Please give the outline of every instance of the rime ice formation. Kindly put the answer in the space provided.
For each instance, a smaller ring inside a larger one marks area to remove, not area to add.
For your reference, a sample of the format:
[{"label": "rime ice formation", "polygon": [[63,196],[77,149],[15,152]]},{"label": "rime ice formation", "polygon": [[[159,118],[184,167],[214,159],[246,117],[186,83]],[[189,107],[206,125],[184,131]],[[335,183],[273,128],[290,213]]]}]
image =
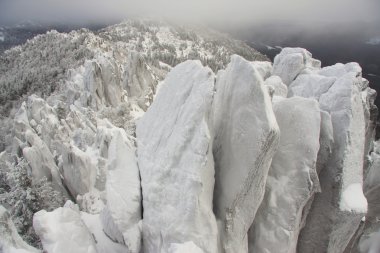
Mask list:
[{"label": "rime ice formation", "polygon": [[[303,252],[309,250],[313,251],[320,250],[327,252],[343,252],[367,210],[367,202],[362,192],[363,178],[363,161],[365,149],[365,129],[364,108],[365,102],[362,98],[362,83],[360,66],[353,64],[349,64],[324,68],[316,71],[321,76],[335,77],[336,81],[319,98],[320,108],[331,115],[334,137],[333,151],[327,162],[326,167],[322,169],[319,176],[322,192],[316,195],[307,218],[305,227],[301,232],[298,245],[298,251]],[[317,82],[326,83],[323,78],[313,78]],[[318,95],[320,90],[313,89]]]},{"label": "rime ice formation", "polygon": [[66,252],[81,253],[85,252],[90,253],[96,253],[95,240],[84,223],[81,219],[79,211],[72,203],[67,202],[64,207],[61,207],[51,212],[47,212],[44,210],[38,212],[34,215],[33,222],[33,226],[36,231],[37,235],[39,235],[45,251],[51,253],[62,253]]},{"label": "rime ice formation", "polygon": [[213,104],[213,119],[215,135],[213,146],[216,173],[215,174],[216,183],[214,193],[214,209],[217,219],[221,221],[221,239],[223,252],[247,252],[248,247],[247,232],[264,195],[265,183],[271,160],[278,143],[279,132],[269,96],[259,72],[256,66],[238,56],[233,56],[230,63],[225,70],[219,72],[216,82],[216,92]]},{"label": "rime ice formation", "polygon": [[108,156],[108,169],[106,186],[107,204],[101,215],[104,232],[115,241],[125,244],[128,248],[128,252],[140,253],[141,243],[141,230],[139,222],[141,221],[141,203],[140,178],[134,146],[122,129],[117,129],[112,132],[112,139],[109,145]]},{"label": "rime ice formation", "polygon": [[277,76],[271,76],[265,80],[264,84],[268,86],[271,86],[274,90],[274,94],[272,95],[277,96],[284,97],[286,98],[288,93],[288,89],[286,85],[282,82],[281,78]]},{"label": "rime ice formation", "polygon": [[[323,68],[305,48],[284,48],[272,64],[266,58],[244,44],[217,33],[206,32],[201,29],[188,30],[163,23],[128,21],[93,33],[84,29],[66,34],[53,31],[35,38],[0,55],[0,206],[0,252],[40,252],[25,243],[41,248],[48,253],[61,252],[202,253],[286,252],[369,253],[378,250],[379,226],[379,144],[373,144],[377,111],[374,102],[376,94],[362,76],[360,67],[357,63],[339,64]],[[35,233],[31,228],[33,213]],[[69,202],[61,207],[70,198],[76,205]]]},{"label": "rime ice formation", "polygon": [[301,73],[320,68],[321,62],[317,60],[313,59],[311,53],[305,49],[301,48],[285,48],[275,57],[274,61],[272,74],[279,76],[288,87],[296,77]]},{"label": "rime ice formation", "polygon": [[141,174],[141,182],[143,197],[143,242],[143,252],[167,252],[172,243],[183,243],[191,241],[205,252],[210,253],[217,252],[217,229],[216,222],[212,209],[212,200],[214,184],[214,164],[212,152],[212,135],[209,122],[214,85],[214,75],[210,69],[203,67],[199,61],[188,61],[178,65],[168,74],[162,87],[154,102],[137,125],[138,163]]},{"label": "rime ice formation", "polygon": [[279,146],[273,158],[267,179],[265,195],[260,207],[256,214],[255,219],[249,233],[249,252],[255,253],[276,252],[295,253],[297,244],[298,235],[301,228],[301,222],[304,208],[306,204],[316,191],[320,189],[316,168],[316,164],[319,147],[320,125],[321,119],[319,105],[315,100],[298,97],[287,98],[274,103],[274,110],[281,133]]}]

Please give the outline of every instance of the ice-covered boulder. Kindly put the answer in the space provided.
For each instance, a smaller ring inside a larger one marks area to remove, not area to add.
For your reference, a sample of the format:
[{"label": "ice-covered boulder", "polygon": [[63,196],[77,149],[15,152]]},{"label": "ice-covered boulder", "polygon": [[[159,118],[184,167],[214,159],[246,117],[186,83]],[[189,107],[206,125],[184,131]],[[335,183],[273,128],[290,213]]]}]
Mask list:
[{"label": "ice-covered boulder", "polygon": [[94,238],[82,220],[79,211],[68,201],[64,206],[49,212],[42,210],[36,213],[33,218],[33,227],[37,234],[40,238],[44,249],[47,253],[64,253],[68,252],[75,253],[95,253],[97,252]]},{"label": "ice-covered boulder", "polygon": [[261,205],[256,214],[254,222],[249,232],[249,252],[256,253],[265,253],[269,252],[276,253],[296,253],[297,238],[301,229],[303,212],[305,206],[314,194],[314,193],[320,189],[316,167],[317,156],[319,148],[319,142],[321,119],[319,105],[316,100],[297,97],[279,100],[274,105],[274,110],[281,133],[279,146],[273,158],[266,183],[266,187],[265,196]]},{"label": "ice-covered boulder", "polygon": [[107,236],[104,232],[101,220],[99,216],[99,214],[90,214],[85,212],[81,212],[80,215],[82,220],[94,238],[96,245],[97,253],[123,253],[130,252],[126,246],[122,244],[115,242]]},{"label": "ice-covered boulder", "polygon": [[380,189],[380,155],[379,142],[377,141],[374,146],[374,149],[369,158],[370,162],[370,166],[367,171],[364,182],[364,194],[367,199],[368,203],[368,211],[365,218],[362,222],[358,229],[349,246],[347,247],[345,252],[352,253],[366,253],[379,252],[380,248],[379,240],[380,236],[380,203],[379,199]]},{"label": "ice-covered boulder", "polygon": [[363,83],[360,75],[361,71],[353,63],[341,68],[330,67],[320,70],[319,74],[337,78],[333,85],[319,99],[321,109],[329,113],[331,117],[334,135],[333,151],[324,168],[320,173],[320,179],[322,192],[316,195],[309,214],[306,220],[306,224],[301,232],[298,245],[298,252],[316,251],[321,252],[343,252],[357,228],[361,220],[367,211],[367,202],[362,190],[363,180],[363,160],[365,153],[365,121],[362,94]]},{"label": "ice-covered boulder", "polygon": [[212,203],[214,184],[214,165],[212,151],[212,134],[210,130],[209,118],[214,86],[214,75],[210,69],[202,66],[199,61],[187,61],[178,65],[168,74],[160,91],[151,106],[137,124],[138,163],[141,175],[141,181],[143,197],[143,228],[144,252],[167,252],[172,243],[184,243],[188,241],[192,241],[205,252],[210,253],[217,252],[217,225],[212,209]]},{"label": "ice-covered boulder", "polygon": [[311,74],[304,74],[300,75],[293,81],[289,87],[289,97],[294,96],[299,96],[307,98],[314,98],[319,101],[320,96],[328,91],[329,88],[333,85],[337,78],[335,77],[328,77],[313,73]]},{"label": "ice-covered boulder", "polygon": [[305,49],[301,48],[284,48],[274,59],[273,69],[272,74],[279,76],[288,87],[294,79],[302,72],[307,72],[308,70],[312,70],[317,69],[321,67],[321,62],[317,60],[313,59],[311,53]]},{"label": "ice-covered boulder", "polygon": [[15,226],[11,219],[10,215],[4,207],[0,205],[0,252],[5,253],[37,253],[42,252],[34,248],[27,244],[19,235]]},{"label": "ice-covered boulder", "polygon": [[115,128],[112,132],[112,139],[109,145],[108,154],[108,167],[106,187],[106,195],[107,203],[105,209],[102,211],[101,216],[104,232],[112,239],[127,246],[128,252],[133,253],[139,253],[141,246],[141,223],[140,225],[142,210],[141,202],[142,200],[140,182],[140,178],[135,151],[133,144],[128,138],[124,130]]},{"label": "ice-covered boulder", "polygon": [[270,86],[273,87],[274,91],[274,96],[287,97],[288,92],[288,88],[282,81],[280,77],[276,76],[271,76],[267,78],[264,83],[266,86]]},{"label": "ice-covered boulder", "polygon": [[87,61],[85,65],[85,71],[83,79],[84,81],[84,86],[86,93],[85,104],[92,107],[96,109],[100,108],[104,106],[116,106],[122,101],[123,95],[123,89],[121,79],[121,75],[119,67],[116,63],[114,59],[104,56],[100,56],[95,59],[90,61]]},{"label": "ice-covered boulder", "polygon": [[145,110],[149,107],[153,100],[153,96],[155,93],[158,82],[152,71],[145,61],[143,55],[135,51],[131,51],[128,56],[128,60],[125,69],[123,84],[123,88],[127,91],[129,97],[137,99],[138,105]]},{"label": "ice-covered boulder", "polygon": [[54,158],[49,149],[44,142],[40,139],[38,135],[28,129],[25,133],[26,142],[27,142],[29,146],[27,146],[22,149],[23,155],[26,159],[31,167],[32,177],[32,182],[36,183],[43,178],[46,178],[47,180],[52,182],[54,189],[63,193],[66,193],[61,181],[59,170],[55,163]]},{"label": "ice-covered boulder", "polygon": [[264,196],[265,182],[272,157],[278,144],[279,130],[273,111],[271,101],[259,71],[249,62],[238,56],[233,56],[230,63],[225,70],[218,73],[216,85],[216,92],[213,104],[213,119],[215,135],[213,151],[214,155],[216,172],[215,176],[216,182],[214,193],[214,210],[217,218],[221,223],[220,227],[222,247],[222,252],[248,252],[247,232],[253,221],[256,212]]},{"label": "ice-covered boulder", "polygon": [[96,179],[97,170],[95,166],[93,161],[89,155],[74,145],[67,146],[63,146],[62,161],[63,175],[64,181],[68,189],[73,196],[82,195],[90,191],[94,187]]},{"label": "ice-covered boulder", "polygon": [[264,80],[265,80],[271,76],[272,70],[272,63],[267,61],[253,61],[251,63],[261,76],[263,79]]}]

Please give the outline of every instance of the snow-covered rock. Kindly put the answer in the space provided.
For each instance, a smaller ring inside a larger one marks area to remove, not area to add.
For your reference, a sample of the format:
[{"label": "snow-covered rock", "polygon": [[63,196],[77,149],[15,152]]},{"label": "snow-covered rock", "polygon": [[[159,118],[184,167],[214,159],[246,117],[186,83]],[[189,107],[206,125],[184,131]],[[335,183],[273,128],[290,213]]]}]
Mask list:
[{"label": "snow-covered rock", "polygon": [[319,141],[320,145],[318,153],[317,164],[317,171],[318,175],[321,171],[321,170],[325,168],[326,164],[330,158],[332,152],[334,141],[334,135],[332,123],[331,119],[331,115],[325,111],[321,111],[321,121],[320,134]]},{"label": "snow-covered rock", "polygon": [[192,241],[205,252],[210,253],[217,252],[217,225],[212,209],[212,200],[214,184],[214,164],[212,152],[212,134],[210,130],[209,118],[214,86],[214,75],[210,69],[203,67],[199,61],[188,61],[178,65],[168,74],[162,87],[154,102],[137,124],[138,163],[141,175],[141,182],[143,197],[143,248],[144,252],[167,252],[172,243],[184,243],[188,241]]},{"label": "snow-covered rock", "polygon": [[89,155],[74,145],[64,146],[62,157],[62,164],[64,181],[71,194],[75,197],[78,195],[82,195],[90,191],[94,187],[96,179],[97,170],[93,161]]},{"label": "snow-covered rock", "polygon": [[34,248],[28,245],[20,236],[17,232],[17,230],[14,224],[11,219],[10,215],[4,207],[0,205],[0,252],[5,253],[37,253],[41,251]]},{"label": "snow-covered rock", "polygon": [[288,92],[288,88],[282,81],[280,77],[276,76],[270,76],[270,77],[266,79],[264,83],[265,85],[273,87],[274,91],[274,96],[287,97]]},{"label": "snow-covered rock", "polygon": [[367,202],[362,192],[363,178],[363,161],[365,149],[365,122],[362,95],[363,82],[357,64],[342,65],[324,68],[317,73],[338,79],[333,84],[319,99],[321,109],[329,113],[331,117],[334,135],[333,151],[325,167],[320,173],[320,179],[322,192],[316,195],[309,214],[306,220],[306,224],[300,235],[298,246],[298,252],[312,251],[335,252],[343,252],[350,240],[367,210]]},{"label": "snow-covered rock", "polygon": [[87,105],[93,106],[95,108],[99,108],[103,106],[116,106],[122,101],[123,93],[121,78],[121,74],[119,68],[116,63],[115,60],[104,57],[99,57],[95,60],[86,62],[85,66],[84,81],[85,89],[89,94],[87,98]]},{"label": "snow-covered rock", "polygon": [[301,48],[285,48],[274,58],[273,69],[272,74],[279,76],[288,87],[294,79],[302,72],[307,72],[308,70],[312,70],[317,69],[321,67],[321,62],[317,60],[313,59],[311,53],[305,49]]},{"label": "snow-covered rock", "polygon": [[261,76],[263,79],[264,80],[265,80],[271,76],[272,70],[272,63],[267,61],[253,61],[251,63]]},{"label": "snow-covered rock", "polygon": [[68,252],[77,253],[81,253],[85,252],[90,253],[95,253],[97,252],[94,238],[82,220],[78,209],[67,201],[64,207],[59,208],[51,212],[48,212],[44,210],[35,213],[33,220],[33,226],[37,234],[40,238],[44,249],[47,253],[64,253]]},{"label": "snow-covered rock", "polygon": [[101,216],[104,232],[112,239],[127,246],[128,252],[133,253],[139,253],[141,246],[141,223],[140,225],[142,210],[141,201],[142,201],[139,170],[137,166],[137,161],[133,144],[128,138],[123,129],[115,129],[112,133],[112,139],[109,145],[108,154],[108,167],[106,187],[106,197],[107,201],[106,208],[102,211]]},{"label": "snow-covered rock", "polygon": [[155,94],[155,90],[158,83],[157,79],[154,75],[151,69],[147,64],[144,59],[143,55],[135,51],[131,51],[128,57],[127,66],[125,67],[125,71],[123,83],[123,87],[127,92],[129,97],[137,99],[138,105],[146,111],[146,110],[153,100],[153,95]]},{"label": "snow-covered rock", "polygon": [[218,73],[215,98],[213,104],[213,119],[215,135],[213,151],[215,160],[216,182],[214,193],[214,210],[217,218],[221,223],[220,227],[222,247],[222,252],[247,252],[248,248],[247,233],[264,195],[265,182],[272,157],[278,144],[279,130],[273,111],[271,101],[261,76],[255,66],[238,56],[233,56],[227,69]]},{"label": "snow-covered rock", "polygon": [[336,80],[336,77],[328,77],[312,73],[314,74],[303,74],[298,76],[291,84],[289,88],[289,97],[294,96],[299,96],[307,98],[314,98],[318,101],[322,94],[326,93]]},{"label": "snow-covered rock", "polygon": [[81,212],[80,214],[82,220],[88,229],[91,233],[95,240],[97,253],[121,253],[130,252],[126,246],[122,244],[118,243],[117,243],[112,240],[104,233],[103,228],[99,214],[90,214],[85,212]]},{"label": "snow-covered rock", "polygon": [[304,208],[306,204],[316,191],[320,189],[316,167],[317,156],[319,148],[319,142],[321,119],[319,105],[315,100],[298,97],[284,99],[279,101],[274,104],[274,110],[281,133],[279,146],[273,158],[266,183],[265,197],[257,213],[253,224],[249,232],[249,252],[256,253],[274,252],[295,253],[296,251],[297,240],[301,227],[301,222]]}]

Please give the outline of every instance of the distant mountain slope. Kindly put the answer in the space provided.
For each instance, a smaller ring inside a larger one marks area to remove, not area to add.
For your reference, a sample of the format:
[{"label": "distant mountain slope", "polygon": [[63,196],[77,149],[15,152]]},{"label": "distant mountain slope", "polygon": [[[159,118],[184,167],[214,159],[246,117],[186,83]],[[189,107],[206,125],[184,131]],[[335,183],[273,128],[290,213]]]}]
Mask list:
[{"label": "distant mountain slope", "polygon": [[[249,60],[267,60],[266,57],[242,42],[234,40],[220,33],[204,29],[187,29],[173,26],[163,22],[139,21],[126,21],[126,22],[108,27],[97,32],[93,32],[87,29],[83,29],[66,34],[62,34],[54,31],[39,35],[21,45],[4,52],[0,57],[0,104],[6,105],[0,108],[0,114],[7,114],[12,106],[9,102],[16,101],[25,94],[37,93],[44,97],[54,91],[60,80],[64,79],[69,69],[74,69],[83,64],[85,60],[92,59],[95,55],[108,52],[119,56],[115,57],[120,64],[125,64],[127,52],[132,50],[140,53],[148,63],[162,79],[161,71],[166,72],[168,68],[188,59],[200,59],[204,65],[210,66],[213,70],[217,70],[225,66],[231,54],[238,54]],[[41,30],[35,29],[31,33],[37,33]],[[5,41],[10,40],[6,37]]]}]

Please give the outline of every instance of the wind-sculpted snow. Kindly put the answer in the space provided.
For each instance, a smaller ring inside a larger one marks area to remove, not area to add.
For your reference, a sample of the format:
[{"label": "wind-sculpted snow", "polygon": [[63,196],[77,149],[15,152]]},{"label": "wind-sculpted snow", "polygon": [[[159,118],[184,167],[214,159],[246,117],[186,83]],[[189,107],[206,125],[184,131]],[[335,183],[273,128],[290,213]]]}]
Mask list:
[{"label": "wind-sculpted snow", "polygon": [[212,133],[210,129],[210,115],[214,84],[214,75],[210,69],[202,66],[199,61],[188,61],[175,67],[168,75],[154,102],[137,125],[138,163],[141,175],[141,182],[143,197],[143,252],[168,252],[171,243],[183,243],[191,241],[205,252],[210,253],[217,252],[217,227],[215,217],[212,211],[212,202],[214,183],[214,164],[212,152]]},{"label": "wind-sculpted snow", "polygon": [[318,101],[297,97],[287,99],[283,99],[274,103],[274,110],[281,133],[279,146],[273,158],[266,183],[265,197],[256,215],[252,226],[249,232],[249,252],[256,253],[274,252],[295,253],[298,235],[301,229],[301,223],[304,207],[313,195],[320,189],[316,166],[317,156],[319,148],[320,125],[321,119]]},{"label": "wind-sculpted snow", "polygon": [[215,135],[213,147],[216,171],[215,175],[216,183],[214,193],[214,210],[217,218],[221,223],[220,227],[223,252],[247,252],[248,248],[247,233],[263,197],[266,179],[271,160],[278,144],[279,130],[273,111],[269,95],[266,89],[261,75],[256,66],[238,56],[233,56],[230,63],[225,70],[219,71],[216,83],[216,92],[213,104],[213,119]]},{"label": "wind-sculpted snow", "polygon": [[265,80],[264,84],[273,88],[274,90],[274,94],[272,95],[276,96],[285,97],[286,99],[288,92],[288,88],[282,81],[280,77],[274,75],[272,76],[271,76]]}]

